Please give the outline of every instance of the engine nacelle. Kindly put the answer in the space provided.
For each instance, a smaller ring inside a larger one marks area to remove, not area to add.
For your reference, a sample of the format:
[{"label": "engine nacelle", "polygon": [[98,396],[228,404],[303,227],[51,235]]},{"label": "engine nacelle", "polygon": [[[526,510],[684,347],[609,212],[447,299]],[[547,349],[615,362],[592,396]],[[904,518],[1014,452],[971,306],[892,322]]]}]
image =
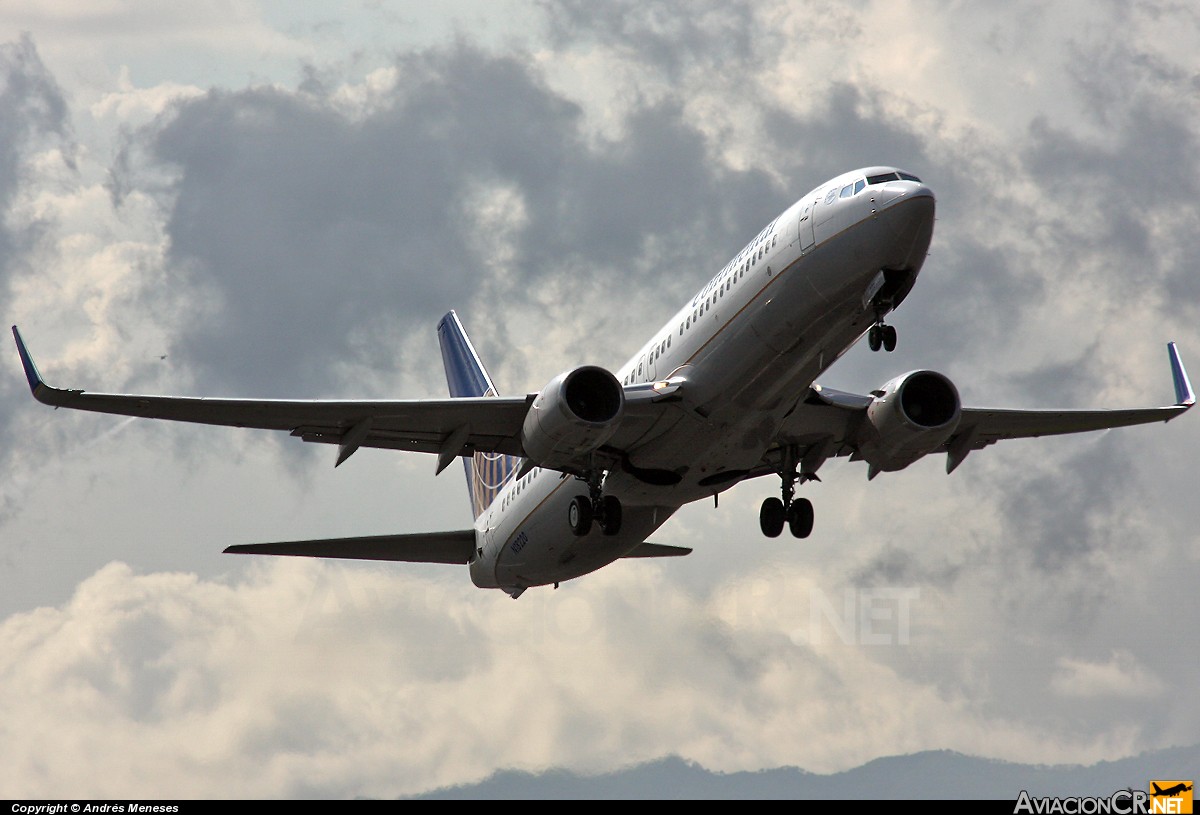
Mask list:
[{"label": "engine nacelle", "polygon": [[611,372],[599,367],[584,366],[555,376],[536,396],[525,418],[521,439],[526,456],[540,467],[557,468],[567,466],[601,446],[616,430],[622,417],[625,401],[622,385]]},{"label": "engine nacelle", "polygon": [[876,398],[867,408],[867,422],[863,427],[858,449],[874,470],[895,471],[903,469],[941,445],[953,434],[961,419],[961,403],[957,389],[947,377],[932,371],[914,371],[895,378],[874,393]]}]

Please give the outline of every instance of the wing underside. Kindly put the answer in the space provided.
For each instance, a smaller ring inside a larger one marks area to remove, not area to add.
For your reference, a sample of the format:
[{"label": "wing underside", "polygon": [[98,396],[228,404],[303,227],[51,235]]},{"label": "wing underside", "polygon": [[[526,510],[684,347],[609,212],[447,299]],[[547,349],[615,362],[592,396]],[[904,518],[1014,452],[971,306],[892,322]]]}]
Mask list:
[{"label": "wing underside", "polygon": [[434,453],[448,461],[457,456],[483,452],[522,455],[519,432],[528,409],[529,397],[491,397],[403,400],[278,400],[232,399],[115,394],[53,388],[43,381],[15,325],[13,330],[30,388],[37,400],[51,406],[120,415],[225,426],[285,431],[305,441],[340,445],[339,464],[361,446]]},{"label": "wing underside", "polygon": [[[239,427],[283,430],[305,441],[339,445],[338,464],[362,446],[438,454],[438,471],[455,458],[480,452],[524,456],[520,432],[533,397],[466,397],[413,400],[257,400],[111,394],[52,388],[42,380],[15,326],[13,332],[34,398],[48,405],[112,414]],[[1164,421],[1180,415],[1194,404],[1194,395],[1174,342],[1168,348],[1177,403],[1160,407],[1110,410],[1027,410],[963,408],[956,431],[934,452],[947,452],[947,471],[952,471],[970,453],[1002,440],[1084,432]],[[783,448],[797,450],[802,472],[813,472],[829,457],[858,455],[858,433],[874,398],[813,385],[788,416],[761,464],[746,474],[746,478],[779,471]],[[641,437],[678,401],[685,382],[675,380],[626,387],[626,414],[614,442],[595,453],[604,468],[620,466],[628,444]]]},{"label": "wing underside", "polygon": [[[235,427],[285,431],[304,441],[339,446],[336,464],[340,464],[361,447],[368,447],[437,454],[439,473],[456,457],[484,453],[525,456],[520,434],[534,394],[516,397],[460,397],[408,400],[296,400],[211,398],[104,393],[51,387],[42,379],[15,325],[13,332],[30,388],[36,400],[51,406],[118,415]],[[626,388],[626,409],[618,435],[624,439],[639,438],[659,417],[663,402],[673,401],[680,383],[637,384]],[[609,467],[621,462],[620,451],[607,449],[597,453]]]}]

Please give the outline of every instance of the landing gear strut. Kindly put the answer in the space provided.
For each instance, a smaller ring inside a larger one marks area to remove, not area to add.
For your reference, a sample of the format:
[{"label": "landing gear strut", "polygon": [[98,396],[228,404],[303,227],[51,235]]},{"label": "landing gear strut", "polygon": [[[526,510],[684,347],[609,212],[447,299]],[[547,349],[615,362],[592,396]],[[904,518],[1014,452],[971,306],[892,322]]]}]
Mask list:
[{"label": "landing gear strut", "polygon": [[764,501],[760,510],[760,530],[768,537],[779,537],[786,523],[793,537],[806,538],[812,533],[814,522],[814,510],[810,500],[803,498],[795,499],[795,485],[798,480],[816,479],[815,475],[803,476],[796,470],[796,450],[791,447],[784,447],[782,451],[783,459],[781,464],[782,498],[769,498]]},{"label": "landing gear strut", "polygon": [[575,496],[568,507],[568,523],[573,534],[578,537],[586,536],[590,532],[594,520],[599,524],[605,535],[610,536],[618,534],[622,523],[622,505],[616,497],[602,494],[603,471],[590,471],[584,480],[589,486],[589,496]]}]

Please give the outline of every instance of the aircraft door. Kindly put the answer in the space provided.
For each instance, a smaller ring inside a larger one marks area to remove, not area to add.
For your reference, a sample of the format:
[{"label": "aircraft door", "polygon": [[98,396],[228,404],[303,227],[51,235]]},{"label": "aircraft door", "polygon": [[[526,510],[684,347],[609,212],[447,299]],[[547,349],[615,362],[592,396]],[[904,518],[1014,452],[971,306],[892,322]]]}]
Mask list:
[{"label": "aircraft door", "polygon": [[814,200],[805,203],[800,213],[798,226],[801,251],[805,252],[814,244],[814,226],[813,224],[816,201]]}]

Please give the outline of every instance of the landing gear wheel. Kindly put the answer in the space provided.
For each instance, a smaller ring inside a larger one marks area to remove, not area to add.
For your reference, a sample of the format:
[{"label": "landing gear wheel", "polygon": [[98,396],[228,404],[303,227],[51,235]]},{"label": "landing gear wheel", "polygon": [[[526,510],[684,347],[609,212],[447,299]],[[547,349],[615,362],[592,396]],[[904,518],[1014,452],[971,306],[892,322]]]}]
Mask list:
[{"label": "landing gear wheel", "polygon": [[620,532],[622,521],[622,506],[619,500],[613,496],[603,496],[600,501],[599,521],[605,536],[613,536]]},{"label": "landing gear wheel", "polygon": [[586,536],[591,529],[593,517],[591,501],[586,496],[576,496],[571,502],[568,511],[568,517],[569,525],[573,534],[578,537]]},{"label": "landing gear wheel", "polygon": [[881,327],[878,323],[869,329],[868,336],[868,340],[869,346],[872,352],[878,352],[883,344],[883,339]]},{"label": "landing gear wheel", "polygon": [[760,528],[765,536],[774,538],[780,535],[787,519],[787,513],[781,500],[773,497],[764,500],[760,510]]},{"label": "landing gear wheel", "polygon": [[885,351],[890,352],[894,351],[897,345],[897,329],[893,326],[881,326],[882,332],[882,344]]},{"label": "landing gear wheel", "polygon": [[797,538],[806,538],[811,534],[814,523],[814,508],[808,499],[801,498],[794,501],[787,509],[787,521],[791,534]]}]

